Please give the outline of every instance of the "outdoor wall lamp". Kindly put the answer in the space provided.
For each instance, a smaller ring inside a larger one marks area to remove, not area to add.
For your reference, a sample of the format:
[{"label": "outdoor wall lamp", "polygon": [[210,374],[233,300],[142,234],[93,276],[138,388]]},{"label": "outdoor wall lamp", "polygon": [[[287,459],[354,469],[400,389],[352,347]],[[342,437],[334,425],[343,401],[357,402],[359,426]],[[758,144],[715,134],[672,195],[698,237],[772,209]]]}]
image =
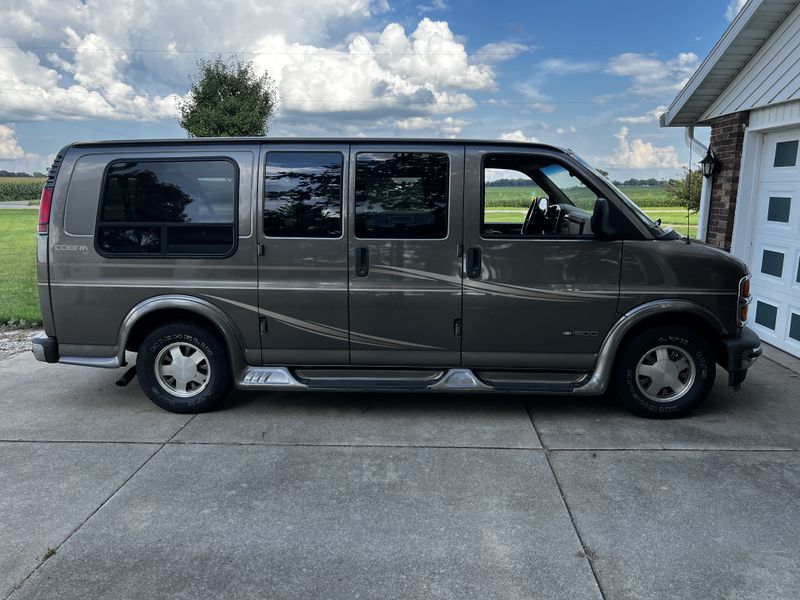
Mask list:
[{"label": "outdoor wall lamp", "polygon": [[712,150],[709,148],[707,151],[706,156],[699,162],[702,168],[703,176],[707,178],[711,178],[717,170],[718,163]]}]

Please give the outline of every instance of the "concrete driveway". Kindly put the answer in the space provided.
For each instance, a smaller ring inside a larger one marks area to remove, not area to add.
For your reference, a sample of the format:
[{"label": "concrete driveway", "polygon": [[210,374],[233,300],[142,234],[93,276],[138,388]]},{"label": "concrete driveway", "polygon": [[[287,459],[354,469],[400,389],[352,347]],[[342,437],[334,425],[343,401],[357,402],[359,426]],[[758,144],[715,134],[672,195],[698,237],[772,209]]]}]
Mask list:
[{"label": "concrete driveway", "polygon": [[692,419],[657,422],[631,417],[608,400],[498,396],[423,396],[235,394],[228,410],[199,416],[176,416],[153,408],[135,385],[115,387],[116,372],[38,363],[27,353],[0,362],[0,598],[214,598],[548,598],[582,599],[601,598],[796,598],[800,584],[800,400],[799,375],[765,359],[753,368],[742,392],[734,393],[723,385],[724,371],[712,397]]}]

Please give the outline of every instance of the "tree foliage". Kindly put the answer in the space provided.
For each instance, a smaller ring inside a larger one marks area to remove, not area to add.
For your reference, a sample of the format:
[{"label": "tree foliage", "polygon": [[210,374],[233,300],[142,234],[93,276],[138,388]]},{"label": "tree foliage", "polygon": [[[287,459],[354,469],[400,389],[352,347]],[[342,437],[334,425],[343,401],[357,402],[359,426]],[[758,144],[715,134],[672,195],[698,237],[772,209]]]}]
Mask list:
[{"label": "tree foliage", "polygon": [[277,92],[273,81],[266,72],[259,76],[255,72],[251,61],[243,62],[234,56],[226,60],[219,55],[215,60],[198,60],[199,76],[195,79],[191,79],[190,96],[178,103],[179,116],[178,121],[191,137],[261,136],[266,135],[269,121],[275,111],[278,100]]},{"label": "tree foliage", "polygon": [[702,172],[700,169],[691,171],[691,176],[688,168],[684,167],[684,175],[683,179],[670,180],[665,187],[667,195],[677,203],[693,212],[699,211],[702,183]]}]

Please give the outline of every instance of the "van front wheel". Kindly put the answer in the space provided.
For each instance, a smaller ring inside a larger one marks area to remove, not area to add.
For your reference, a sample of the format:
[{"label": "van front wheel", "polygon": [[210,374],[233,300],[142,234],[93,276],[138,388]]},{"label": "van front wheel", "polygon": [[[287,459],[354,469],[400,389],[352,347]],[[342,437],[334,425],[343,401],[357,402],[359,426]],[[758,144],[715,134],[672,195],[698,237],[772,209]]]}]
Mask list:
[{"label": "van front wheel", "polygon": [[643,331],[626,342],[615,363],[613,384],[617,396],[628,409],[639,415],[652,418],[673,418],[685,416],[695,409],[709,394],[715,380],[716,366],[713,351],[708,341],[701,335],[689,328],[678,326],[662,326]]},{"label": "van front wheel", "polygon": [[175,323],[157,327],[142,341],[137,357],[137,372],[140,384],[146,395],[159,407],[174,413],[197,413],[212,410],[226,397],[231,388],[231,374],[225,346],[216,334],[203,327],[190,323]]}]

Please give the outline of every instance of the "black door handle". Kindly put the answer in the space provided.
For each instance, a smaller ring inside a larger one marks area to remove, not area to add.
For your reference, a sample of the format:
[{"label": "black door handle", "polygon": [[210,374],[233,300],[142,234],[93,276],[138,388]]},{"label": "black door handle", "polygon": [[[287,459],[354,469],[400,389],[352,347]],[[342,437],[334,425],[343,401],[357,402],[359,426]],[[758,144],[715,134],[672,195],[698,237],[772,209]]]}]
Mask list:
[{"label": "black door handle", "polygon": [[356,250],[356,261],[355,272],[357,277],[367,277],[369,270],[369,255],[368,248],[364,247],[358,247]]},{"label": "black door handle", "polygon": [[481,274],[482,267],[481,262],[481,249],[477,247],[468,249],[467,254],[467,277],[472,278],[478,278]]}]

